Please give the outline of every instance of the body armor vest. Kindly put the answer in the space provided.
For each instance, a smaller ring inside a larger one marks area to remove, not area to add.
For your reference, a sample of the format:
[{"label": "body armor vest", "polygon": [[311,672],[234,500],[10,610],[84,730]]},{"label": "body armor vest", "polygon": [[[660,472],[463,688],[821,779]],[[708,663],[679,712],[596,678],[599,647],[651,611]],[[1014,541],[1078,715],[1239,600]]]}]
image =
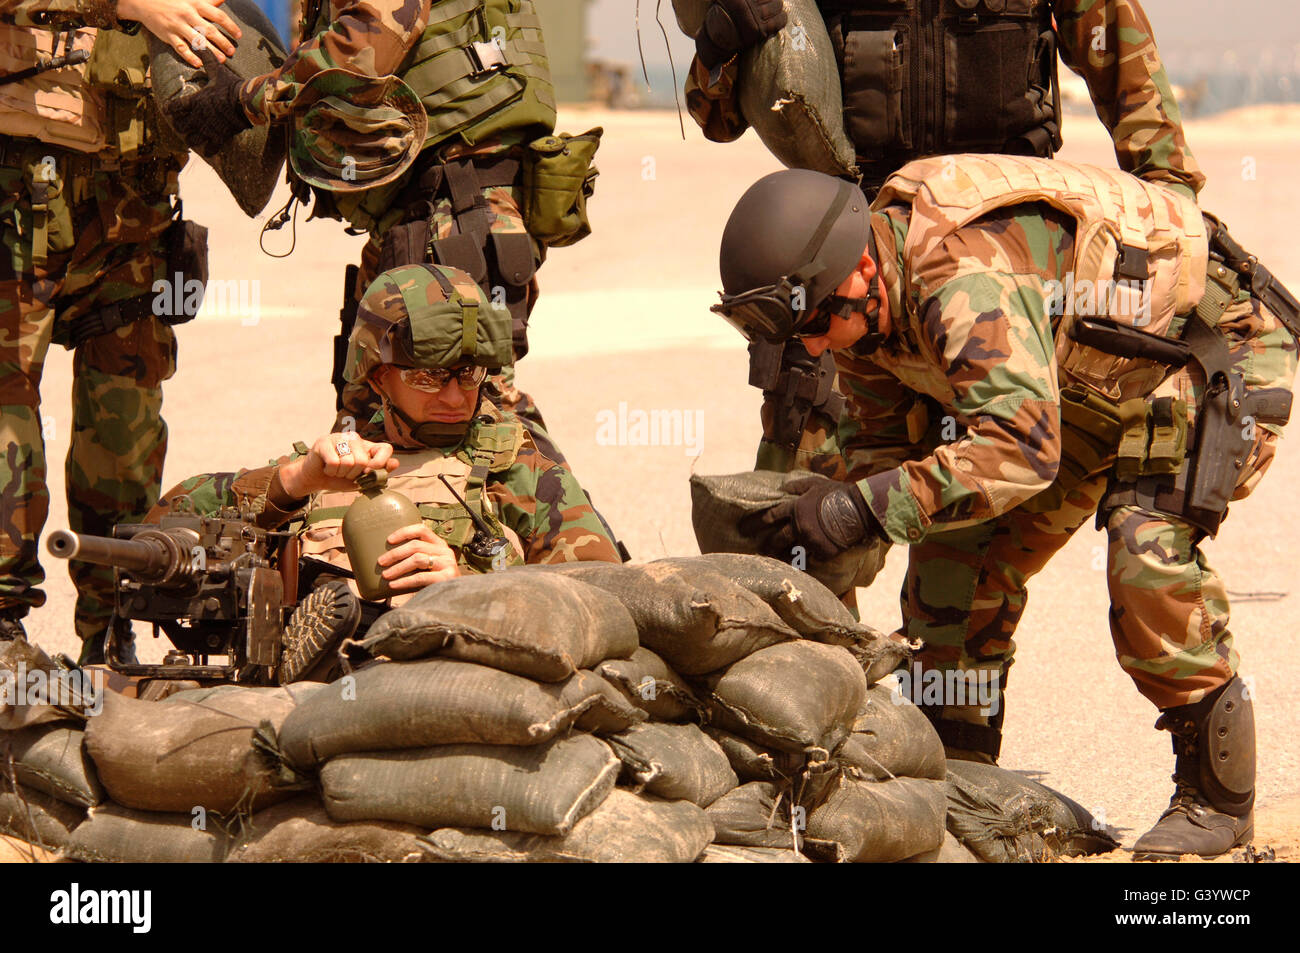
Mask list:
[{"label": "body armor vest", "polygon": [[[388,474],[387,488],[405,494],[417,507],[427,525],[455,551],[463,571],[477,571],[464,559],[461,550],[476,534],[473,521],[438,477],[444,475],[466,503],[492,527],[493,531],[509,540],[512,549],[506,565],[522,565],[524,546],[517,534],[503,523],[483,491],[489,474],[507,471],[514,463],[523,439],[523,427],[516,421],[477,425],[466,444],[452,455],[439,450],[398,451],[401,466]],[[350,569],[341,530],[344,513],[358,494],[356,490],[317,492],[309,501],[303,527],[299,534],[302,555],[323,559],[337,566]]]},{"label": "body armor vest", "polygon": [[[510,130],[544,127],[542,133],[528,132],[529,137],[552,131],[556,120],[555,98],[540,23],[532,0],[442,0],[431,5],[429,24],[396,72],[420,97],[430,119],[424,148],[434,147],[456,136],[470,145]],[[317,0],[309,11],[307,36],[325,32],[337,11],[332,3]]]},{"label": "body armor vest", "polygon": [[1049,0],[818,0],[834,47],[842,81],[845,128],[855,147],[865,187],[872,188],[906,162],[924,155],[981,152],[1050,156],[1060,146],[1056,43]]},{"label": "body armor vest", "polygon": [[1029,202],[1046,202],[1076,219],[1074,261],[1053,311],[1057,363],[1064,383],[1076,381],[1113,401],[1148,396],[1168,375],[1168,366],[1152,360],[1114,356],[1077,342],[1070,328],[1080,317],[1104,317],[1122,326],[1160,337],[1177,337],[1205,291],[1209,243],[1203,217],[1194,202],[1177,192],[1115,170],[1031,157],[966,155],[938,156],[909,163],[886,181],[872,208],[902,203],[912,208],[902,256],[905,269],[930,253],[954,231],[995,210]]},{"label": "body armor vest", "polygon": [[[132,162],[154,146],[160,138],[157,113],[149,90],[147,38],[142,30],[136,34],[82,27],[74,30],[72,49],[90,52],[88,62],[40,73],[0,88],[0,129],[6,135],[32,138],[48,144],[87,153],[103,153],[106,158]],[[52,58],[59,32],[45,27],[26,27],[0,21],[0,76],[11,74]]]}]

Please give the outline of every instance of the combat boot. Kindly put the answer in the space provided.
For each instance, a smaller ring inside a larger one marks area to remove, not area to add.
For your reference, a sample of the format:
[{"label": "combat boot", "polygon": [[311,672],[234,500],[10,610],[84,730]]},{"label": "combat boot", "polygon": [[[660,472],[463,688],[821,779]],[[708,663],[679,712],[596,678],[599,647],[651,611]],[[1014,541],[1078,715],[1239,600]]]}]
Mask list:
[{"label": "combat boot", "polygon": [[22,616],[25,615],[25,611],[19,612],[12,610],[0,610],[0,642],[13,641],[27,641],[25,629],[21,621]]},{"label": "combat boot", "polygon": [[362,613],[360,601],[343,579],[332,579],[317,586],[295,608],[286,627],[283,652],[278,672],[278,682],[282,685],[304,680],[330,677],[337,662],[331,654],[346,639],[351,637],[358,627]]},{"label": "combat boot", "polygon": [[1185,853],[1214,858],[1252,839],[1255,772],[1255,738],[1253,705],[1243,682],[1237,677],[1198,703],[1164,710],[1155,727],[1172,732],[1175,757],[1175,791],[1169,807],[1152,828],[1134,844],[1134,860],[1175,860]]}]

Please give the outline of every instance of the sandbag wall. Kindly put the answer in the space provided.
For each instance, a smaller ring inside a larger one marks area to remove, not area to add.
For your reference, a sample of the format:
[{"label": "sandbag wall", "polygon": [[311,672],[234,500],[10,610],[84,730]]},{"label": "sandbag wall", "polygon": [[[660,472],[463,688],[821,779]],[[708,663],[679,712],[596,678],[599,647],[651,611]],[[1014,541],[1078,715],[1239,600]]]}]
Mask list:
[{"label": "sandbag wall", "polygon": [[[715,554],[630,566],[594,564],[526,568],[439,583],[382,617],[363,639],[344,647],[354,671],[333,684],[300,683],[283,688],[225,687],[180,691],[154,703],[107,692],[89,718],[85,708],[48,706],[0,712],[0,831],[87,861],[626,861],[785,862],[973,859],[944,830],[949,797],[942,746],[921,712],[876,681],[900,662],[907,651],[857,621],[825,587],[786,564],[761,557]],[[55,663],[21,643],[0,664],[31,653],[28,667]]]}]

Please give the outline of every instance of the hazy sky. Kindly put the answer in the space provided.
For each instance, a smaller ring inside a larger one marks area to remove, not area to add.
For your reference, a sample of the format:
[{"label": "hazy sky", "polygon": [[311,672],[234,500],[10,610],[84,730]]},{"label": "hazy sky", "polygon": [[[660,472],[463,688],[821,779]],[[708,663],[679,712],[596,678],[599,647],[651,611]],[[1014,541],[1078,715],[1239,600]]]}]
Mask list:
[{"label": "hazy sky", "polygon": [[[1239,63],[1259,62],[1266,67],[1286,63],[1294,64],[1300,44],[1300,15],[1295,0],[1147,0],[1142,4],[1151,21],[1163,55],[1172,70],[1201,71],[1222,62],[1225,51],[1231,51]],[[594,0],[589,27],[597,56],[637,63],[634,15],[636,0]],[[657,1],[661,5],[661,18],[673,41],[674,53],[689,58],[691,45],[676,28],[670,0],[641,0],[641,28],[646,57],[652,66],[666,63],[663,39],[653,20]],[[567,3],[571,0],[539,0],[544,3]]]}]

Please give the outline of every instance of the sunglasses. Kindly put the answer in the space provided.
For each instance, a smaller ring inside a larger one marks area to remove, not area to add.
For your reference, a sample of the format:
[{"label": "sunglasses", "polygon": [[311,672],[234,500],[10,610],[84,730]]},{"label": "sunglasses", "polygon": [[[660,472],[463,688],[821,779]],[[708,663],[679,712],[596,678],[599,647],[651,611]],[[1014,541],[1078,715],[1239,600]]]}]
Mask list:
[{"label": "sunglasses", "polygon": [[454,370],[443,368],[399,368],[400,378],[406,386],[419,391],[432,394],[439,393],[454,376],[462,390],[471,390],[481,385],[487,377],[487,369],[479,365],[467,365]]}]

